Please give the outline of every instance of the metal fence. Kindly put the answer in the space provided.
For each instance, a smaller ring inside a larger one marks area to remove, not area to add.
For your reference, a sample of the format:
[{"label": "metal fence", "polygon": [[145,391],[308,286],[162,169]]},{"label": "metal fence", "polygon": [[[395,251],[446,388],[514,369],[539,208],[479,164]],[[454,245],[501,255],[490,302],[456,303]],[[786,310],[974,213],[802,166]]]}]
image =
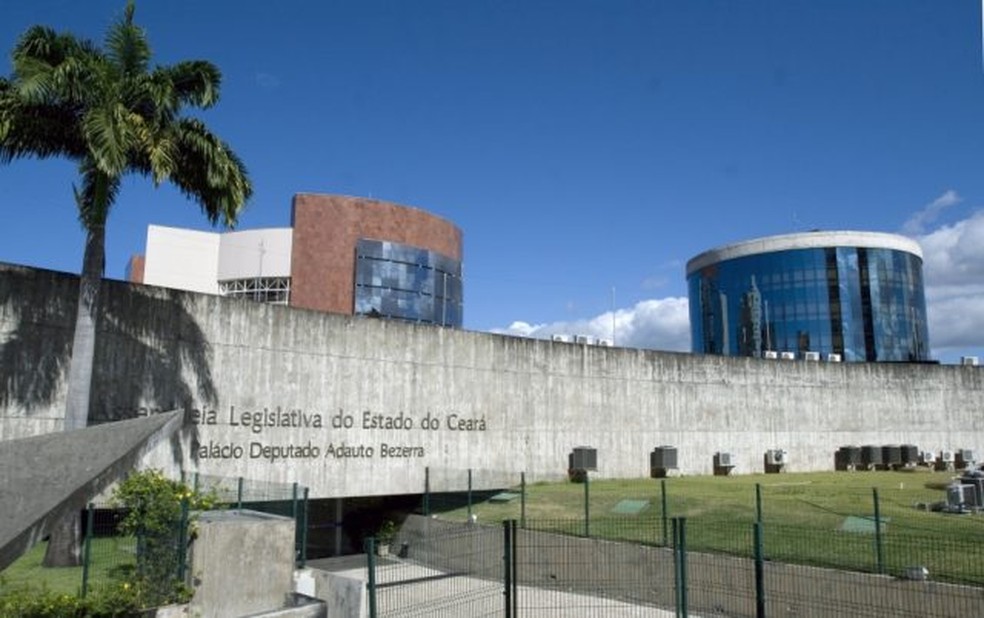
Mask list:
[{"label": "metal fence", "polygon": [[[705,506],[674,493],[672,479],[655,481],[645,493],[623,490],[615,483],[597,483],[586,478],[579,485],[559,484],[557,493],[531,498],[524,474],[497,475],[503,489],[489,491],[474,489],[490,485],[477,482],[479,471],[429,471],[418,513],[467,520],[489,512],[488,505],[502,504],[497,520],[515,518],[523,528],[667,547],[671,545],[671,519],[682,516],[703,523],[690,532],[690,549],[752,558],[752,525],[762,523],[769,560],[906,577],[917,567],[924,567],[933,581],[984,586],[984,560],[979,560],[975,547],[984,544],[984,518],[978,515],[949,515],[927,512],[929,505],[912,502],[876,488],[857,486],[848,497],[849,509],[834,499],[812,493],[808,483],[775,483],[737,487],[721,497],[713,513],[705,513]],[[543,512],[533,500],[556,502],[558,512],[581,512],[581,518],[531,521],[529,512]],[[794,499],[798,509],[771,508],[781,499]],[[914,522],[909,514],[922,509],[924,518]],[[960,533],[940,535],[942,528]]]},{"label": "metal fence", "polygon": [[[779,477],[754,485],[714,486],[716,504],[713,509],[681,489],[678,494],[672,479],[659,479],[642,489],[580,477],[581,485],[563,484],[531,492],[523,474],[496,475],[487,471],[427,470],[419,514],[455,520],[457,525],[503,533],[495,516],[515,520],[514,548],[498,584],[505,598],[511,580],[517,588],[512,607],[499,608],[506,615],[651,615],[644,611],[739,616],[791,615],[832,616],[881,616],[916,612],[928,615],[984,615],[984,520],[981,516],[931,513],[931,501],[944,499],[944,492],[923,486],[919,476],[893,477],[886,488],[886,475],[857,473],[828,496],[806,481]],[[389,571],[400,568],[387,560],[438,570],[441,578],[450,572],[419,557],[416,550],[444,534],[431,523],[427,535],[418,530],[399,556],[383,559]],[[380,589],[380,599],[394,599],[402,580],[398,577]],[[544,519],[545,505],[561,513],[582,512],[581,518]],[[450,600],[448,606],[431,607],[434,616],[458,616]],[[490,564],[503,559],[504,548],[484,558]],[[454,577],[471,577],[466,570]]]},{"label": "metal fence", "polygon": [[[953,616],[984,615],[984,587],[925,580],[925,571],[911,566],[900,577],[782,561],[772,548],[786,544],[778,535],[796,532],[803,547],[831,545],[832,538],[856,533],[776,530],[763,523],[723,526],[720,520],[671,517],[669,546],[583,536],[580,520],[530,520],[524,529],[514,519],[501,525],[451,522],[411,516],[397,537],[391,553],[369,559],[369,617],[422,616],[454,617],[483,616],[674,616],[707,615],[763,617],[796,615],[821,617],[914,615]],[[701,550],[702,540],[725,534],[731,539],[729,552]],[[902,554],[920,551],[927,539],[917,539],[892,549]],[[971,562],[984,562],[984,548],[977,547],[961,559]],[[609,529],[617,530],[621,524],[608,522]]]},{"label": "metal fence", "polygon": [[[84,533],[80,590],[83,597],[99,587],[116,586],[140,568],[153,564],[155,569],[167,569],[167,574],[158,573],[158,580],[173,575],[174,581],[183,582],[186,574],[189,542],[187,535],[189,517],[186,513],[179,525],[167,539],[142,539],[123,535],[117,530],[123,513],[111,503],[91,504],[83,515],[82,522]],[[218,508],[247,509],[290,517],[296,521],[295,552],[297,565],[302,568],[306,562],[306,540],[308,505],[308,488],[295,484],[282,484],[254,481],[240,477],[232,478],[192,474],[183,476],[182,481],[197,491],[214,497]],[[148,555],[156,552],[156,557]]]},{"label": "metal fence", "polygon": [[289,484],[250,480],[242,477],[234,478],[195,474],[184,480],[197,491],[213,494],[219,504],[225,508],[246,509],[289,517],[295,520],[295,559],[299,567],[305,566],[307,558],[307,540],[309,505],[309,489],[296,483]]}]

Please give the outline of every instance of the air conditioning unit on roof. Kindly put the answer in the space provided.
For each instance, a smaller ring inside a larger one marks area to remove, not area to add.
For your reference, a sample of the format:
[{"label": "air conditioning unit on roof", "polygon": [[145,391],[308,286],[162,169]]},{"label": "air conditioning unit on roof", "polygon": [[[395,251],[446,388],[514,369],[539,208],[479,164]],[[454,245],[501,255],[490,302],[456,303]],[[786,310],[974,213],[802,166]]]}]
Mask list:
[{"label": "air conditioning unit on roof", "polygon": [[781,352],[780,356],[782,360],[795,360],[796,356],[794,352],[790,352],[784,351],[785,352]]},{"label": "air conditioning unit on roof", "polygon": [[977,356],[962,356],[960,360],[960,364],[964,366],[979,366],[979,360]]},{"label": "air conditioning unit on roof", "polygon": [[591,337],[584,335],[576,335],[574,338],[574,342],[578,344],[591,344]]},{"label": "air conditioning unit on roof", "polygon": [[841,362],[842,358],[839,353],[828,353],[826,356],[826,362]]},{"label": "air conditioning unit on roof", "polygon": [[778,358],[778,352],[774,350],[768,350],[764,351],[764,358],[767,359],[774,360]]},{"label": "air conditioning unit on roof", "polygon": [[570,336],[562,334],[553,334],[551,337],[551,341],[558,342],[570,342]]},{"label": "air conditioning unit on roof", "polygon": [[766,452],[766,463],[771,466],[781,466],[787,464],[787,451],[780,449],[771,449]]},{"label": "air conditioning unit on roof", "polygon": [[804,353],[804,360],[809,361],[820,361],[820,353],[815,351],[808,351]]}]

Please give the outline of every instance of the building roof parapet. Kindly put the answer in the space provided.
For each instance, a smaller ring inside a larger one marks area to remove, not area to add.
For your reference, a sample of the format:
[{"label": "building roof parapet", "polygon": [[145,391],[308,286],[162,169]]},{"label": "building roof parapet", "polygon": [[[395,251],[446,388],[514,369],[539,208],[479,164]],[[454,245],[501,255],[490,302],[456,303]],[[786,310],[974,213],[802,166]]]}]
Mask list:
[{"label": "building roof parapet", "polygon": [[764,237],[721,246],[704,252],[688,261],[686,268],[687,277],[709,265],[737,258],[780,251],[834,247],[858,247],[895,250],[912,254],[922,259],[923,255],[919,244],[911,238],[889,233],[858,231],[814,231]]}]

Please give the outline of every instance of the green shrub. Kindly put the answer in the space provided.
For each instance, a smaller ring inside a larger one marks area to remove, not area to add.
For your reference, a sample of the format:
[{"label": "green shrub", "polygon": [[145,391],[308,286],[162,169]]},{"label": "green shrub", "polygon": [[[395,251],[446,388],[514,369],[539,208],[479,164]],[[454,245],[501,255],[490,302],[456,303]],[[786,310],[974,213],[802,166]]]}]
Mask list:
[{"label": "green shrub", "polygon": [[191,595],[182,578],[189,534],[189,511],[211,509],[216,501],[214,495],[205,495],[194,491],[182,482],[169,479],[158,469],[133,473],[113,491],[113,502],[127,513],[118,526],[122,534],[135,536],[137,540],[136,569],[127,580],[129,593],[135,596],[142,607],[148,607],[186,601]]}]

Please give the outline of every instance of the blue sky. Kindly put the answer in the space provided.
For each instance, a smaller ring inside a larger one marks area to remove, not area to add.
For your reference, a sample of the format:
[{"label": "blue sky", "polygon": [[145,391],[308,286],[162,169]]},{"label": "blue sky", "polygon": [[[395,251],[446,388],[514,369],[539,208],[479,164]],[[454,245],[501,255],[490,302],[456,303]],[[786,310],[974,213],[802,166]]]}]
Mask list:
[{"label": "blue sky", "polygon": [[[136,20],[147,29],[157,63],[204,57],[223,71],[222,101],[201,115],[242,156],[249,168],[257,193],[240,220],[240,229],[289,226],[291,196],[298,191],[369,196],[424,208],[452,220],[465,231],[466,328],[543,336],[550,332],[582,332],[610,338],[614,305],[617,343],[663,349],[689,349],[684,262],[710,247],[749,238],[814,229],[852,229],[907,233],[922,243],[926,256],[931,342],[938,359],[984,353],[984,65],[981,47],[981,4],[976,0],[673,1],[475,0],[234,2],[223,0],[146,0],[137,4]],[[0,260],[78,273],[84,241],[70,194],[75,170],[67,161],[19,160],[0,167]],[[142,252],[148,223],[209,229],[196,207],[173,190],[136,177],[125,185],[108,225],[107,276],[121,279],[129,255]],[[121,16],[124,0],[35,0],[0,4],[0,47],[7,53],[27,26],[40,23],[100,41],[108,24]]]}]

